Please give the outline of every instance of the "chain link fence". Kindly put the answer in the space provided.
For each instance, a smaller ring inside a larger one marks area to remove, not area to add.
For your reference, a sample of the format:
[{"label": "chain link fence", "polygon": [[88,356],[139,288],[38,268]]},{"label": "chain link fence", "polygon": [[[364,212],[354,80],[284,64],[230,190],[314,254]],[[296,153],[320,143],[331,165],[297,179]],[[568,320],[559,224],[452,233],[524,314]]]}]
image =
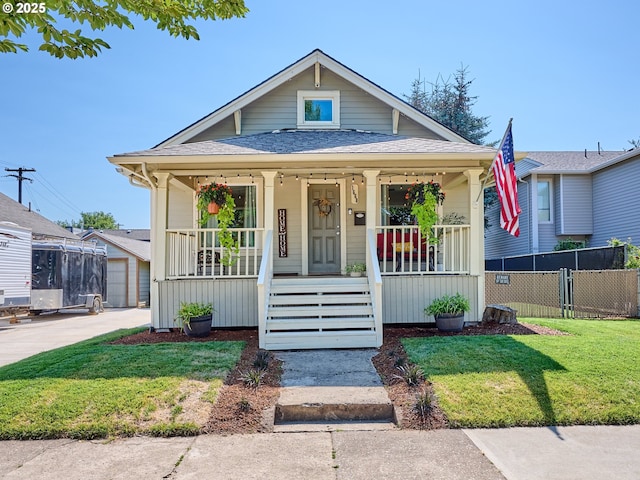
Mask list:
[{"label": "chain link fence", "polygon": [[520,317],[563,317],[590,318],[621,317],[639,317],[638,304],[640,295],[639,284],[640,270],[610,270],[572,271],[562,269],[557,271],[545,272],[485,272],[485,304],[500,304],[516,309]]}]

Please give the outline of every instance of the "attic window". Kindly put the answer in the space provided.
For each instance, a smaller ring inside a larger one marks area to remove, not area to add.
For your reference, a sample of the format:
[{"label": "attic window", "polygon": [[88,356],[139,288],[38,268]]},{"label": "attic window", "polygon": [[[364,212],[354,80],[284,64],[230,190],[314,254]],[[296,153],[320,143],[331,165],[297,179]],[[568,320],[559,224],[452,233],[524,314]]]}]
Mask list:
[{"label": "attic window", "polygon": [[297,128],[340,128],[340,91],[298,91],[297,102]]}]

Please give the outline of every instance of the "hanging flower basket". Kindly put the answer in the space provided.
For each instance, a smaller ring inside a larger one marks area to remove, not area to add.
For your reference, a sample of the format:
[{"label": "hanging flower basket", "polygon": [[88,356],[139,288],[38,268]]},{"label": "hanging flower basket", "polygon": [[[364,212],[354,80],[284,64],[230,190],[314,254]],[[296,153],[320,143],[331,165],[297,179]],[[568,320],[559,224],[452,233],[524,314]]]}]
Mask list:
[{"label": "hanging flower basket", "polygon": [[213,183],[211,184],[201,186],[197,192],[198,198],[198,206],[201,211],[206,209],[210,214],[217,214],[211,211],[211,203],[217,204],[218,208],[226,203],[227,195],[231,195],[232,191],[228,185],[224,184]]},{"label": "hanging flower basket", "polygon": [[442,205],[445,199],[445,193],[441,189],[441,185],[437,182],[430,181],[428,182],[420,182],[414,183],[408,188],[404,198],[409,201],[410,204],[417,203],[423,204],[425,200],[425,193],[427,192],[432,194],[436,200],[436,203]]},{"label": "hanging flower basket", "polygon": [[438,244],[438,239],[434,231],[433,227],[438,221],[438,216],[436,210],[438,204],[442,205],[445,198],[445,193],[441,191],[440,183],[431,181],[426,183],[422,182],[412,184],[407,190],[405,197],[411,204],[411,213],[416,219],[417,224],[419,225],[422,237],[427,239],[430,244]]},{"label": "hanging flower basket", "polygon": [[202,227],[206,226],[211,216],[216,214],[219,231],[216,238],[224,249],[223,255],[219,262],[226,266],[232,266],[238,259],[239,246],[238,235],[228,229],[233,226],[235,221],[235,201],[232,195],[232,190],[228,185],[213,183],[214,184],[204,185],[197,190],[197,207],[201,214],[199,222]]},{"label": "hanging flower basket", "polygon": [[219,204],[215,202],[210,202],[207,207],[208,213],[212,215],[217,215],[219,212]]}]

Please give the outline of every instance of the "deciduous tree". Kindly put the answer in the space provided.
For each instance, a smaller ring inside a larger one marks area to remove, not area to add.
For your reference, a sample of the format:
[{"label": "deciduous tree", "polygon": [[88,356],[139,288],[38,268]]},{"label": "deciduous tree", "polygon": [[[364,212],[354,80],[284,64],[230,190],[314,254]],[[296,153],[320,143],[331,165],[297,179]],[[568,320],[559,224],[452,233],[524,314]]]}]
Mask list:
[{"label": "deciduous tree", "polygon": [[91,57],[95,56],[104,48],[111,48],[103,39],[86,36],[82,28],[70,29],[58,27],[59,23],[66,25],[88,26],[92,31],[103,30],[111,26],[134,28],[130,17],[137,15],[156,24],[158,29],[166,31],[172,36],[199,39],[199,35],[196,29],[190,22],[197,19],[211,20],[245,16],[248,11],[243,0],[161,0],[50,0],[35,3],[4,0],[0,17],[0,52],[9,52],[28,51],[28,46],[17,41],[30,29],[36,29],[43,41],[39,48],[58,58],[68,57],[73,59],[86,56]]}]

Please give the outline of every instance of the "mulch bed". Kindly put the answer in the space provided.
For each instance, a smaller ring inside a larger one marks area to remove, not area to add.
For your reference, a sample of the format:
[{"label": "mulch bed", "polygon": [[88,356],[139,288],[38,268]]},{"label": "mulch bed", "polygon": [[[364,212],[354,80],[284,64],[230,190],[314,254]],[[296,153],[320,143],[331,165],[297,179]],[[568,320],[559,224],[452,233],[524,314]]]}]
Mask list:
[{"label": "mulch bed", "polygon": [[[225,340],[246,341],[246,346],[237,365],[226,379],[216,402],[212,407],[208,422],[203,428],[203,433],[230,434],[267,432],[272,430],[272,422],[265,421],[265,413],[275,406],[278,398],[282,365],[272,354],[268,353],[268,365],[257,389],[245,385],[242,375],[253,369],[259,351],[257,329],[214,329],[208,338],[191,338],[179,331],[173,331],[165,333],[145,332],[123,338],[114,343],[130,345],[144,343],[221,341]],[[415,326],[385,326],[383,344],[373,361],[399,417],[399,427],[406,429],[435,429],[448,427],[446,416],[438,407],[431,384],[422,380],[410,387],[399,375],[398,365],[407,365],[406,354],[400,342],[400,338],[413,337],[466,335],[564,335],[564,333],[541,326],[525,324],[505,325],[489,324],[467,327],[460,333],[440,333],[437,329]],[[415,408],[418,394],[433,400],[427,409],[421,412]]]}]

